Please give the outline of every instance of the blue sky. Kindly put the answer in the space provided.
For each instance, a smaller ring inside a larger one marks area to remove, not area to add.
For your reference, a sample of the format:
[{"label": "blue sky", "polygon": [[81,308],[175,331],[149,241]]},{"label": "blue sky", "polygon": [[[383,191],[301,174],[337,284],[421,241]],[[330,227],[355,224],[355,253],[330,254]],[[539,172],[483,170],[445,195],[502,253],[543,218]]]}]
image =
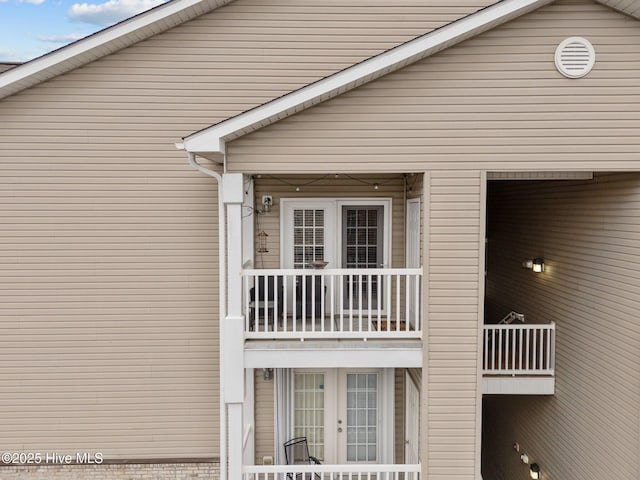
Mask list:
[{"label": "blue sky", "polygon": [[93,1],[77,0],[0,0],[0,62],[24,62],[44,54],[126,18],[158,5],[167,0],[101,0]]}]

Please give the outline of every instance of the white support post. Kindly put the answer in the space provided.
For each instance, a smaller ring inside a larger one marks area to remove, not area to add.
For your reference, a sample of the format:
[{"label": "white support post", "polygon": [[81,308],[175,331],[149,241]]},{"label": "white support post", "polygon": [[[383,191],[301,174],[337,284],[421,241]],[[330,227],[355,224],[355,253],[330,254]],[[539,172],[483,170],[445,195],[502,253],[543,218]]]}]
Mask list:
[{"label": "white support post", "polygon": [[229,444],[228,455],[228,480],[242,480],[243,453],[243,439],[244,435],[243,422],[243,404],[234,403],[228,405]]},{"label": "white support post", "polygon": [[224,320],[223,336],[224,376],[224,400],[227,405],[228,423],[228,480],[240,480],[242,476],[244,427],[243,420],[243,405],[245,397],[245,378],[243,349],[244,337],[243,294],[241,273],[243,264],[242,231],[242,206],[244,198],[243,174],[223,174],[223,198],[227,214],[227,314]]}]

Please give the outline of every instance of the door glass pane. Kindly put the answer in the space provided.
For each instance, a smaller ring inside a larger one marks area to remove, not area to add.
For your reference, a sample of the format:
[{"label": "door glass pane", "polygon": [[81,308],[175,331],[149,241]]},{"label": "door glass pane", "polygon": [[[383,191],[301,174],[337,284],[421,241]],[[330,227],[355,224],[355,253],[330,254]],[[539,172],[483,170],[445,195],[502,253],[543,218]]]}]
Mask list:
[{"label": "door glass pane", "polygon": [[[383,226],[383,206],[344,206],[343,211],[343,234],[342,238],[343,248],[343,268],[361,269],[380,268],[383,258],[382,250]],[[380,304],[385,296],[377,294],[380,287],[377,275],[369,277],[365,275],[355,276],[345,278],[343,309],[359,309],[362,302],[362,309],[378,309],[378,297],[380,297]]]},{"label": "door glass pane", "polygon": [[377,446],[378,430],[377,419],[378,415],[377,394],[377,374],[373,373],[357,374],[347,374],[347,461],[354,462],[377,462]]},{"label": "door glass pane", "polygon": [[325,230],[325,213],[323,209],[294,209],[293,216],[293,244],[294,268],[309,268],[311,263],[315,261],[324,261],[325,255],[325,247],[324,242]]},{"label": "door glass pane", "polygon": [[307,437],[310,456],[311,455],[323,461],[324,457],[324,443],[325,439],[324,424],[324,418],[325,414],[324,405],[324,374],[320,373],[296,373],[294,377],[294,437]]}]

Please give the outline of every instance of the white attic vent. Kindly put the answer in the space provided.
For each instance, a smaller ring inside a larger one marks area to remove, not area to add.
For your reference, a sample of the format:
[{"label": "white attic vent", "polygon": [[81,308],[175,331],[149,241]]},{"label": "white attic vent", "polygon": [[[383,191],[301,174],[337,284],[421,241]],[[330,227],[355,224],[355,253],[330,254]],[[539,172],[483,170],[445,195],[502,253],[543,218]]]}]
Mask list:
[{"label": "white attic vent", "polygon": [[574,79],[583,77],[589,73],[595,64],[595,51],[593,45],[587,40],[581,37],[570,37],[561,42],[558,46],[555,53],[555,64],[558,71],[566,77]]}]

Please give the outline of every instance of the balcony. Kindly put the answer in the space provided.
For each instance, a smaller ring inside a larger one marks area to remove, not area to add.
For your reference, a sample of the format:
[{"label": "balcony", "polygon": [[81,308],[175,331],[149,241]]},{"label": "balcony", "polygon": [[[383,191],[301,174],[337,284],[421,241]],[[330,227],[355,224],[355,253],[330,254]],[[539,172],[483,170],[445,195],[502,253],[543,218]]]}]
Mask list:
[{"label": "balcony", "polygon": [[420,339],[422,334],[421,307],[422,270],[403,268],[391,269],[348,269],[302,270],[297,269],[243,270],[246,326],[244,338],[268,340],[282,339],[303,341],[309,339]]},{"label": "balcony", "polygon": [[484,326],[483,341],[483,393],[498,394],[554,394],[555,358],[555,322],[543,325],[529,324],[501,324]]},{"label": "balcony", "polygon": [[355,464],[347,465],[284,465],[262,466],[243,466],[243,480],[279,480],[284,479],[325,480],[419,480],[421,464],[394,464],[390,465],[372,464],[359,465]]},{"label": "balcony", "polygon": [[375,364],[381,367],[422,367],[422,268],[373,268],[369,269],[255,269],[243,270],[245,330],[245,363],[250,368],[286,368],[293,364],[299,367],[365,367]]}]

